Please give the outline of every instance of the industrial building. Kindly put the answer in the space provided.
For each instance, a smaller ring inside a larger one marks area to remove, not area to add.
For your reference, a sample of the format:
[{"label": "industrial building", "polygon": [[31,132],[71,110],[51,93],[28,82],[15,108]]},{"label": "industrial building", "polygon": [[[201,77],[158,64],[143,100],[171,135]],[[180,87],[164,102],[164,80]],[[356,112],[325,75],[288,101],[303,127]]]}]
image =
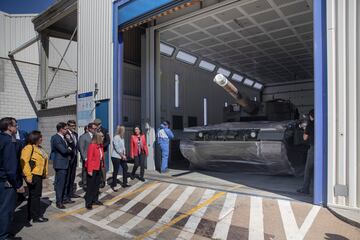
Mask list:
[{"label": "industrial building", "polygon": [[[162,120],[169,120],[180,137],[182,128],[200,125],[209,125],[222,122],[222,109],[234,100],[211,81],[218,72],[225,75],[245,94],[255,101],[265,101],[278,98],[290,100],[297,106],[301,114],[307,113],[310,109],[315,108],[315,158],[314,203],[348,209],[359,209],[360,201],[359,118],[359,95],[360,43],[359,27],[360,3],[355,0],[344,1],[336,0],[226,0],[222,1],[212,0],[165,0],[157,1],[135,0],[102,1],[90,0],[69,0],[58,2],[32,20],[37,35],[24,40],[25,46],[39,42],[39,78],[35,112],[40,130],[47,129],[48,124],[60,119],[77,118],[80,123],[90,113],[92,118],[101,118],[105,127],[113,130],[117,124],[123,124],[129,128],[140,123],[147,135],[150,152],[147,162],[147,169],[155,169],[155,131]],[[74,101],[59,106],[54,103],[63,102],[66,95],[75,100],[72,90],[65,86],[64,81],[56,79],[52,85],[49,42],[53,38],[73,41],[77,49],[69,50],[67,54],[76,54],[74,72],[76,76],[77,108]],[[91,99],[90,109],[79,105],[84,98]],[[13,47],[11,55],[17,60],[20,43]],[[58,84],[53,93],[49,95],[48,90],[54,88],[54,84]]]}]

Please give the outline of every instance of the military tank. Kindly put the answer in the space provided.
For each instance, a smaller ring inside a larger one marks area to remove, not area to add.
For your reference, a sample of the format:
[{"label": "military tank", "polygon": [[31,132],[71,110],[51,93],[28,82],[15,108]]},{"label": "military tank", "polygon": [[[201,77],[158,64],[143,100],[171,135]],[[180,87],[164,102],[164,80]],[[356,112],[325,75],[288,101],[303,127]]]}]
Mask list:
[{"label": "military tank", "polygon": [[[254,102],[247,97],[241,95],[237,88],[223,75],[217,74],[213,81],[230,94],[236,101],[238,111],[230,110],[235,108],[233,104],[224,109],[224,118],[227,122],[214,125],[185,128],[183,137],[180,142],[180,150],[183,156],[189,160],[191,168],[196,169],[203,169],[213,171],[234,171],[249,172],[273,175],[302,175],[306,159],[306,155],[308,147],[302,139],[303,130],[306,120],[298,120],[298,112],[295,106],[288,101],[281,100],[279,101],[275,100],[264,103]],[[251,116],[252,121],[248,121],[244,120],[244,115],[240,115],[243,110],[247,115],[247,119]]]}]

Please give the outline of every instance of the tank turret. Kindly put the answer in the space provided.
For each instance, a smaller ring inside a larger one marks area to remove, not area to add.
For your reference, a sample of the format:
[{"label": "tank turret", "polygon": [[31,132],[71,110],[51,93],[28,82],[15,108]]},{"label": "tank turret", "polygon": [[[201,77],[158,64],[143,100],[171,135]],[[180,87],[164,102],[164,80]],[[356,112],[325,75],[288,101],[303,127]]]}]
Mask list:
[{"label": "tank turret", "polygon": [[247,97],[242,95],[239,91],[226,77],[221,74],[217,74],[214,79],[214,82],[220,86],[233,97],[246,113],[253,115],[257,114],[259,110],[259,103],[256,102],[251,100]]}]

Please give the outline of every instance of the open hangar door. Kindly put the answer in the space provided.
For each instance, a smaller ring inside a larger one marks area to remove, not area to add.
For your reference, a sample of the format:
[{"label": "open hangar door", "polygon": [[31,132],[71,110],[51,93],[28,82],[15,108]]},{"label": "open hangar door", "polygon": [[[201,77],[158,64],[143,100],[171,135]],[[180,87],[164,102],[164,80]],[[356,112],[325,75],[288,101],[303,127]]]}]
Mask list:
[{"label": "open hangar door", "polygon": [[[282,165],[274,165],[274,169],[268,168],[268,174],[261,168],[260,174],[256,173],[259,168],[255,167],[256,171],[231,167],[233,171],[221,174],[215,171],[202,171],[208,175],[239,183],[248,187],[309,201],[310,198],[297,196],[296,189],[301,187],[303,178],[301,173],[305,164],[307,146],[285,150],[279,145],[268,145],[273,154],[267,155],[259,136],[251,139],[244,136],[254,130],[259,135],[258,128],[276,128],[281,121],[300,118],[314,107],[313,20],[313,2],[304,0],[294,1],[268,0],[259,0],[255,1],[225,1],[221,3],[209,1],[202,1],[198,10],[188,9],[186,15],[172,15],[159,19],[151,29],[157,50],[155,54],[155,79],[160,79],[160,94],[157,93],[156,108],[160,116],[160,122],[167,119],[175,131],[176,138],[170,160],[170,167],[183,168],[180,163],[185,162],[175,147],[186,137],[188,129],[194,129],[205,134],[215,123],[217,127],[211,130],[218,131],[222,122],[238,122],[245,123],[249,121],[264,120],[276,121],[276,125],[246,125],[241,125],[243,133],[242,137],[256,146],[255,151],[254,164],[260,155],[261,161],[277,161],[279,157],[289,154],[283,151],[291,151],[298,168],[288,175],[280,169]],[[212,81],[217,73],[224,75],[238,90],[241,95],[260,105],[260,110],[255,114],[249,114],[241,108],[236,116],[236,100]],[[215,138],[208,139],[196,137],[197,144],[190,146],[195,149],[202,140],[212,142],[211,148],[206,148],[195,157],[207,161],[211,165],[214,160],[211,151],[215,152],[228,151],[228,146],[222,144],[229,139],[218,134]],[[230,147],[237,156],[250,152],[251,146],[240,147],[235,144]],[[228,156],[216,160],[226,160],[222,163],[217,162],[214,166],[220,168],[231,166],[232,160]],[[267,141],[279,141],[279,132],[267,133]],[[300,136],[294,136],[298,141],[295,145],[301,144],[302,132]],[[290,162],[289,168],[294,169],[294,162]],[[195,126],[208,126],[200,128],[191,128]],[[232,130],[227,128],[225,134]],[[194,169],[202,169],[203,165]],[[194,163],[198,160],[189,160]]]}]

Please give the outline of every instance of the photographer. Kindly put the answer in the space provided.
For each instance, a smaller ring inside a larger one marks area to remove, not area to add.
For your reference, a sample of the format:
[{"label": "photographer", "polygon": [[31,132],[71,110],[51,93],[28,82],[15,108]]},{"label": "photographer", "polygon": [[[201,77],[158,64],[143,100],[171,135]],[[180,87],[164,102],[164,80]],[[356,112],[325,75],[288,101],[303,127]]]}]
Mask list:
[{"label": "photographer", "polygon": [[314,170],[314,109],[312,109],[308,114],[309,119],[303,135],[303,138],[305,142],[309,144],[309,148],[307,153],[307,157],[305,169],[303,185],[302,188],[298,189],[297,192],[306,194],[310,194],[310,185],[312,180],[313,182]]}]

